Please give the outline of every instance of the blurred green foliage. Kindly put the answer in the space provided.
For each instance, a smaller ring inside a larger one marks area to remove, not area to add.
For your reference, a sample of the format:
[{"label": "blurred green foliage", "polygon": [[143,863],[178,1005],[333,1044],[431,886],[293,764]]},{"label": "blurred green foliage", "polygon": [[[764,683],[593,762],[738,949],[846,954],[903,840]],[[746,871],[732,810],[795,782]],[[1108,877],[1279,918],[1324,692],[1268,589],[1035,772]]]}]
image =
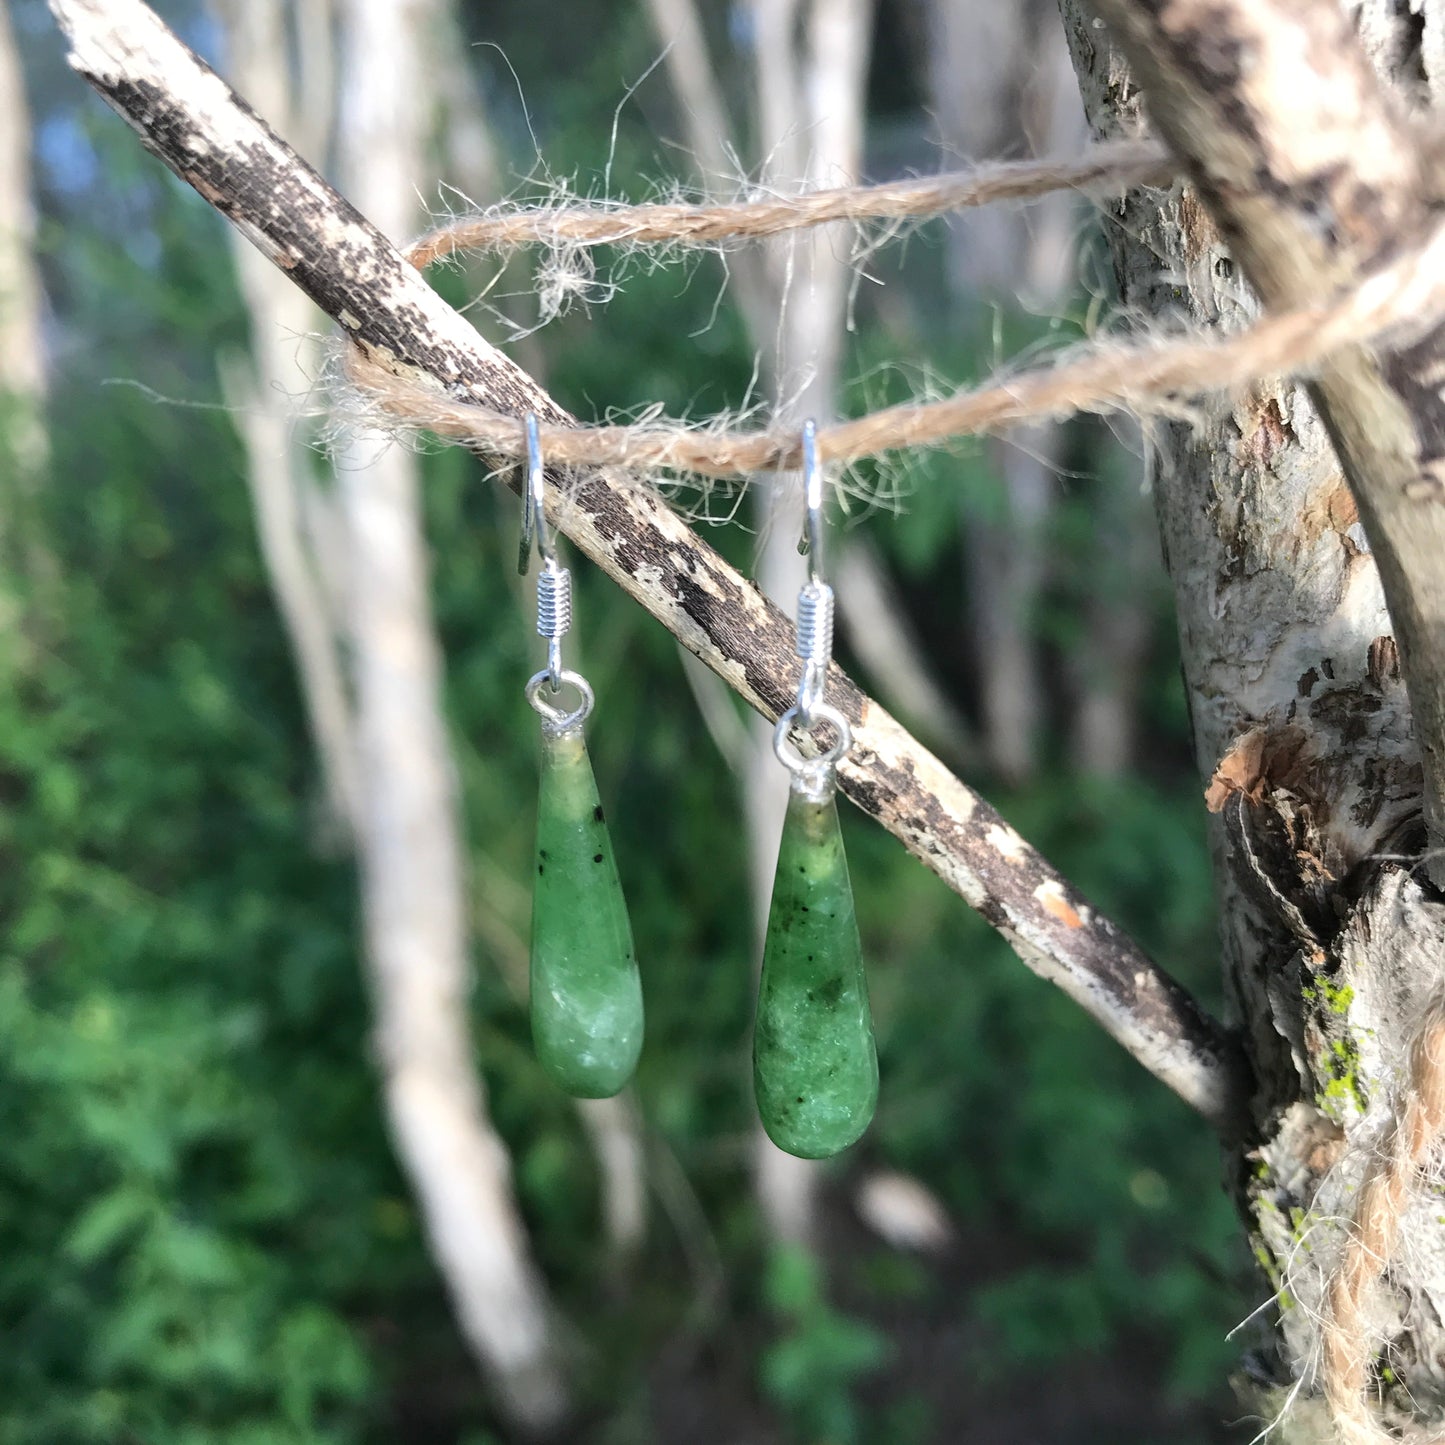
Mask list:
[{"label": "blurred green foliage", "polygon": [[[327,854],[299,701],[252,530],[239,446],[224,411],[163,403],[114,379],[189,401],[216,401],[215,350],[246,339],[218,219],[159,170],[121,127],[69,94],[56,98],[99,161],[84,207],[50,194],[43,261],[65,339],[52,405],[54,467],[38,498],[12,497],[0,664],[0,1445],[501,1441],[505,1437],[458,1339],[380,1120],[350,864]],[[473,1016],[478,1053],[538,1255],[572,1329],[586,1414],[577,1441],[670,1441],[661,1372],[716,1376],[779,1441],[900,1444],[950,1438],[935,1386],[905,1379],[910,1340],[944,1338],[975,1402],[1078,1368],[1121,1371],[1152,1420],[1176,1410],[1181,1445],[1220,1397],[1239,1268],[1210,1133],[882,832],[850,812],[845,820],[878,1022],[884,1097],[875,1129],[829,1176],[828,1209],[847,1239],[818,1258],[768,1247],[748,1179],[748,1038],[753,962],[736,788],[699,722],[670,637],[584,568],[579,578],[577,650],[600,695],[592,750],[632,908],[650,1020],[637,1094],[647,1133],[654,1219],[645,1255],[621,1276],[605,1255],[593,1157],[573,1105],[547,1086],[531,1058],[523,1003],[536,724],[520,693],[536,648],[512,571],[517,509],[458,451],[425,458],[436,602],[472,857],[477,939]],[[1189,984],[1209,995],[1214,947],[1202,819],[1185,754],[1168,622],[1157,583],[1138,587],[1157,634],[1147,687],[1149,759],[1127,783],[1105,784],[1066,772],[1056,737],[1044,777],[998,802],[1015,825]],[[581,412],[654,403],[701,411],[745,401],[753,363],[710,264],[633,270],[606,308],[566,316],[542,336],[554,391]],[[909,460],[900,512],[861,513],[932,638],[959,630],[961,529],[1002,512],[984,448]],[[549,28],[548,45],[586,34],[586,46],[542,54],[518,15],[504,41],[528,88],[546,88],[548,163],[600,172],[617,83],[651,58],[640,13],[599,1],[588,25]],[[961,1233],[949,1264],[925,1267],[863,1235],[844,1202],[847,1180],[875,1164],[909,1171],[939,1196]],[[1052,588],[1038,619],[1047,646],[1066,653],[1097,537],[1088,475],[1120,464],[1104,429],[1078,425],[1079,479],[1061,482]],[[994,317],[950,335],[882,328],[864,310],[851,362],[859,408],[910,385],[917,348],[963,377]],[[642,116],[623,110],[611,167],[622,192],[673,165]],[[924,295],[938,284],[936,250],[925,231],[886,279]],[[941,672],[970,706],[966,660],[940,646]],[[753,541],[737,526],[709,538],[746,566]],[[1038,336],[1038,323],[1006,317],[1009,352]]]},{"label": "blurred green foliage", "polygon": [[793,1245],[778,1249],[769,1259],[764,1280],[765,1301],[783,1327],[760,1356],[760,1375],[766,1395],[778,1405],[801,1438],[851,1445],[859,1438],[859,1418],[850,1385],[885,1361],[889,1348],[880,1331],[835,1309],[828,1301],[825,1277],[814,1254]]}]

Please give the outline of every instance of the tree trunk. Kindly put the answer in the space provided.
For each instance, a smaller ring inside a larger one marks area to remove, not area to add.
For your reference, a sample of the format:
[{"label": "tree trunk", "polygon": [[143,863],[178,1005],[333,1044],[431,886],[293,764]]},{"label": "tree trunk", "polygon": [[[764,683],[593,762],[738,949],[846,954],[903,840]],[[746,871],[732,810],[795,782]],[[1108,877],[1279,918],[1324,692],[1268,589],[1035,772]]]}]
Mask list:
[{"label": "tree trunk", "polygon": [[[383,1074],[392,1129],[467,1338],[497,1382],[504,1406],[526,1423],[546,1423],[561,1409],[562,1391],[551,1361],[545,1301],[510,1194],[508,1160],[486,1114],[466,1031],[467,947],[459,818],[440,702],[439,660],[432,631],[414,457],[386,442],[374,460],[359,436],[342,443],[336,489],[323,495],[312,473],[315,451],[291,397],[309,386],[319,367],[319,312],[306,297],[237,234],[234,254],[252,328],[252,360],[235,359],[223,370],[228,398],[237,409],[263,556],[291,646],[322,768],[330,827],[358,846]],[[338,158],[397,235],[419,225],[413,188],[433,119],[427,107],[392,89],[420,70],[423,50],[450,17],[383,5],[345,12],[358,56]],[[280,0],[225,0],[218,5],[235,80],[296,144],[317,157],[328,152],[335,108],[332,17],[326,0],[302,0],[290,17]],[[355,717],[342,656],[343,633],[356,671]],[[379,76],[365,58],[387,53],[391,68]],[[401,33],[379,38],[373,28],[399,21]],[[453,79],[449,110],[462,104]]]},{"label": "tree trunk", "polygon": [[[441,658],[432,618],[416,456],[387,437],[353,433],[339,448],[337,480],[349,536],[350,636],[356,676],[359,747],[365,781],[358,834],[367,942],[376,1007],[377,1045],[394,1139],[419,1200],[428,1236],[468,1341],[498,1388],[507,1411],[530,1426],[550,1425],[562,1414],[567,1400],[554,1349],[547,1299],[512,1193],[509,1159],[489,1117],[468,1027],[469,959],[464,856],[457,778],[442,709]],[[432,0],[348,0],[340,7],[346,34],[337,157],[354,195],[391,237],[406,237],[419,227],[417,194],[432,117],[417,98],[426,94],[425,56],[437,9]]]},{"label": "tree trunk", "polygon": [[[855,182],[861,173],[865,86],[872,27],[872,0],[812,0],[804,9],[802,35],[797,35],[795,0],[755,0],[758,139],[766,181],[785,190]],[[830,419],[835,410],[850,280],[848,228],[835,225],[780,238],[767,247],[774,333],[753,336],[772,386],[775,413],[781,420]],[[758,953],[761,957],[788,789],[773,751],[771,726],[753,719],[753,743],[744,773],[744,798]],[[795,474],[776,474],[757,489],[753,504],[760,541],[754,574],[764,594],[791,611],[807,570],[797,546],[803,523],[802,489]],[[775,1238],[809,1242],[815,1225],[818,1166],[780,1151],[760,1128],[755,1133],[755,1159],[760,1199]]]},{"label": "tree trunk", "polygon": [[27,560],[34,570],[49,571],[39,547],[14,535],[13,521],[25,499],[36,491],[48,463],[49,451],[44,415],[46,373],[41,321],[43,292],[33,253],[36,219],[31,190],[31,131],[20,58],[5,7],[0,6],[0,478],[5,486],[4,506],[10,520],[0,521],[0,540],[19,547],[11,560]]},{"label": "tree trunk", "polygon": [[834,548],[830,563],[836,595],[849,603],[841,618],[847,644],[870,680],[915,731],[953,765],[962,768],[979,766],[980,751],[970,726],[952,696],[930,669],[908,615],[906,601],[892,576],[888,560],[862,529]]},{"label": "tree trunk", "polygon": [[[1339,1228],[1390,1113],[1416,1021],[1439,986],[1445,917],[1423,872],[1421,737],[1438,746],[1436,638],[1418,638],[1445,558],[1418,549],[1442,527],[1438,502],[1422,509],[1410,472],[1428,473],[1435,399],[1410,379],[1433,364],[1438,334],[1409,355],[1351,358],[1325,372],[1314,395],[1298,385],[1259,385],[1237,402],[1204,402],[1186,422],[1149,428],[1149,474],[1174,591],[1196,756],[1208,793],[1225,978],[1256,1079],[1247,1131],[1230,1153],[1232,1187],[1260,1261],[1278,1293],[1276,1318],[1250,1372],[1257,1404],[1268,1419],[1296,1392],[1279,1438],[1306,1443],[1335,1438],[1314,1396],[1322,1293],[1348,1232]],[[1202,185],[1132,193],[1107,219],[1124,306],[1133,314],[1236,329],[1259,312],[1246,277],[1277,305],[1341,284],[1381,246],[1407,244],[1425,201],[1399,91],[1379,82],[1332,5],[1219,4],[1210,11],[1098,0],[1148,89],[1141,100]],[[1438,1425],[1445,1413],[1445,1225],[1430,1189],[1410,1199],[1403,1249],[1371,1302],[1379,1348],[1370,1387],[1391,1426]],[[1137,134],[1143,125],[1140,90],[1108,30],[1071,0],[1062,8],[1088,115],[1097,135]],[[1373,0],[1352,9],[1377,71],[1404,86],[1421,53],[1420,20]],[[1428,0],[1423,35],[1439,34],[1442,6]],[[1366,466],[1371,447],[1394,447],[1392,460]],[[1412,495],[1418,536],[1401,538]]]},{"label": "tree trunk", "polygon": [[[317,335],[322,319],[316,307],[234,232],[231,247],[251,328],[251,357],[223,362],[221,382],[247,454],[247,475],[260,545],[275,600],[293,654],[303,702],[321,770],[324,820],[322,832],[351,846],[360,806],[360,785],[351,704],[341,653],[340,618],[326,580],[311,520],[333,504],[316,486],[313,435],[291,398],[309,387],[321,361]],[[319,44],[329,53],[332,43],[321,0],[303,0],[297,70],[312,78],[302,106],[291,81],[291,49],[283,0],[222,0],[215,7],[225,35],[231,75],[305,154],[324,156],[330,134],[333,93],[321,90],[331,71],[304,53]]]},{"label": "tree trunk", "polygon": [[[986,447],[999,483],[1000,515],[988,517],[966,499],[963,522],[967,601],[983,748],[990,766],[1003,780],[1018,783],[1032,775],[1037,764],[1047,703],[1036,613],[1047,579],[1049,525],[1055,497],[1061,429],[1046,423],[1017,429],[1007,440],[992,439]],[[1016,151],[1023,139],[1047,154],[1066,154],[1082,136],[1077,104],[1059,82],[1068,75],[1056,21],[1045,0],[930,0],[928,77],[940,140],[949,152],[972,158]],[[1072,255],[1068,242],[1075,201],[1061,192],[1025,209],[1003,206],[974,210],[949,222],[946,274],[956,313],[983,330],[982,319],[992,310],[1028,305],[1048,311],[1059,304],[1071,283]]]},{"label": "tree trunk", "polygon": [[[1069,728],[1070,760],[1079,773],[1119,781],[1134,773],[1140,755],[1138,729],[1141,686],[1154,630],[1157,601],[1164,582],[1158,556],[1158,541],[1149,500],[1132,468],[1122,465],[1091,481],[1091,589],[1082,610],[1082,635],[1069,657],[1069,678],[1073,700]],[[1124,434],[1123,450],[1131,454],[1139,450],[1138,430],[1120,421],[1113,424]]]},{"label": "tree trunk", "polygon": [[[752,127],[763,182],[781,189],[847,184],[861,172],[865,90],[872,31],[872,0],[751,0],[748,9],[754,79]],[[731,259],[738,299],[776,415],[801,423],[809,415],[825,420],[835,411],[848,293],[852,278],[846,225],[785,236]],[[669,72],[697,164],[715,178],[734,168],[743,148],[731,132],[693,0],[648,0],[654,24],[667,50]],[[760,955],[788,790],[772,750],[772,727],[754,720],[742,768],[742,789],[757,943]],[[790,609],[807,570],[796,548],[804,514],[797,476],[782,473],[759,484],[754,505],[759,544],[754,574],[763,593]],[[817,1167],[779,1151],[759,1128],[755,1137],[759,1201],[774,1238],[806,1241],[812,1234]]]}]

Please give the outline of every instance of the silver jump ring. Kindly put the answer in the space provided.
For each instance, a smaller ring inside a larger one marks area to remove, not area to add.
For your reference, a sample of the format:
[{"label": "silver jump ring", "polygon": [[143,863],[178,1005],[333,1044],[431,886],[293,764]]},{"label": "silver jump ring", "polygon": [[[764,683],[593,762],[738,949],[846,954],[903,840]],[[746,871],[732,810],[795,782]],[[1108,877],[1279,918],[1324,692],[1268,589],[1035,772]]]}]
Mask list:
[{"label": "silver jump ring", "polygon": [[851,727],[846,717],[833,706],[820,702],[812,709],[812,716],[807,725],[810,729],[821,722],[830,722],[838,736],[832,746],[815,757],[806,757],[788,749],[788,738],[794,724],[802,719],[798,706],[791,707],[778,719],[773,736],[773,747],[778,760],[792,772],[800,774],[830,770],[848,753],[852,744]]},{"label": "silver jump ring", "polygon": [[[541,717],[546,730],[555,734],[568,732],[580,726],[592,711],[595,701],[593,689],[584,677],[572,670],[561,670],[554,679],[550,667],[537,673],[526,683],[525,694],[528,702]],[[569,711],[546,700],[542,695],[542,688],[557,692],[560,684],[570,684],[579,693],[579,703]]]}]

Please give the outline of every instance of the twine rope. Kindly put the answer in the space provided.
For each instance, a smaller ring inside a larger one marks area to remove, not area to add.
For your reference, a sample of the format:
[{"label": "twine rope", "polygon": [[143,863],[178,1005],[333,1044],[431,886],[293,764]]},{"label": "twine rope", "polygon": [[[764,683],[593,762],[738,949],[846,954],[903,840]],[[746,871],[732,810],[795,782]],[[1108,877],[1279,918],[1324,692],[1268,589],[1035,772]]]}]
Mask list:
[{"label": "twine rope", "polygon": [[[1270,377],[1307,374],[1340,350],[1381,340],[1387,333],[1420,334],[1445,310],[1445,223],[1440,223],[1425,239],[1336,298],[1269,317],[1228,338],[1194,333],[1154,337],[1130,344],[1098,342],[1053,365],[1036,367],[937,400],[902,403],[818,429],[819,460],[846,464],[906,448],[931,447],[1019,423],[1061,417],[1080,412],[1127,410],[1142,414],[1179,412],[1184,398],[1210,391],[1232,392]],[[640,470],[664,468],[714,479],[800,467],[800,434],[794,429],[737,429],[692,426],[665,420],[645,420],[631,425],[543,426],[540,439],[549,461],[568,466],[615,466]],[[525,456],[521,419],[447,395],[435,383],[414,380],[371,361],[353,347],[348,360],[349,379],[392,422],[420,428],[507,460]],[[406,252],[414,262],[438,254],[435,232]],[[541,215],[524,217],[526,226],[543,226]],[[614,229],[621,223],[621,212],[609,215]],[[795,217],[798,225],[823,222]],[[1029,184],[1044,184],[1040,173]]]},{"label": "twine rope", "polygon": [[659,202],[636,205],[592,205],[501,210],[455,219],[427,233],[408,248],[407,257],[420,269],[452,253],[505,251],[532,245],[583,247],[607,245],[706,247],[734,240],[753,240],[839,221],[859,223],[923,220],[954,211],[1003,201],[1036,198],[1065,189],[1090,194],[1119,192],[1138,184],[1167,183],[1178,170],[1157,142],[1136,140],[1097,145],[1078,161],[996,162],[930,177],[790,194],[774,193],[747,201],[708,205]]}]

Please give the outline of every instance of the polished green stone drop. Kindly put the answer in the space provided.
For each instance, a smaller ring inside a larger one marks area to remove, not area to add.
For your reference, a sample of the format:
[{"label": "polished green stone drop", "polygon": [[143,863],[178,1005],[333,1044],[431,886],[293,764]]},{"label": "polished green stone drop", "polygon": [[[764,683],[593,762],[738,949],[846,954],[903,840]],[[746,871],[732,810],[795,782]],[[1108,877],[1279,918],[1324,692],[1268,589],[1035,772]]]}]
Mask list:
[{"label": "polished green stone drop", "polygon": [[769,1137],[783,1150],[803,1158],[823,1158],[846,1148],[862,1134],[872,1118],[878,1094],[877,1059],[861,949],[846,858],[833,797],[820,802],[795,786],[789,796],[769,915],[754,1038],[754,1081],[759,1115]]},{"label": "polished green stone drop", "polygon": [[581,727],[560,733],[543,730],[530,978],[532,1031],[537,1058],[553,1081],[575,1097],[600,1098],[618,1093],[634,1071],[644,1039],[642,993],[627,911]]}]

